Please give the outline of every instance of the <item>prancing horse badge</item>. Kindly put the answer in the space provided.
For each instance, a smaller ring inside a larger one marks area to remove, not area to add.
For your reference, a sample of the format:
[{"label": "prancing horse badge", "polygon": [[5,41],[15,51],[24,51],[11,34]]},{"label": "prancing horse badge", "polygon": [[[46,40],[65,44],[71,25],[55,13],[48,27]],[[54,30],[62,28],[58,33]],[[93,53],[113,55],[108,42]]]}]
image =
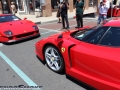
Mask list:
[{"label": "prancing horse badge", "polygon": [[65,48],[63,46],[61,49],[62,53],[66,52],[65,51]]}]

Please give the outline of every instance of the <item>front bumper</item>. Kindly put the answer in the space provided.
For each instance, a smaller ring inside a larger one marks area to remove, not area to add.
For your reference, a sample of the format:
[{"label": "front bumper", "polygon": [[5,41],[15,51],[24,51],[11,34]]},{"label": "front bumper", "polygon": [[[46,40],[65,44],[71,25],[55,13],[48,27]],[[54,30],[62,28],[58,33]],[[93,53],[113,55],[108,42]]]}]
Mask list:
[{"label": "front bumper", "polygon": [[20,38],[8,40],[9,41],[1,42],[4,43],[11,43],[21,41],[29,39],[36,37],[40,37],[41,36],[40,33],[36,33],[38,34],[33,35]]}]

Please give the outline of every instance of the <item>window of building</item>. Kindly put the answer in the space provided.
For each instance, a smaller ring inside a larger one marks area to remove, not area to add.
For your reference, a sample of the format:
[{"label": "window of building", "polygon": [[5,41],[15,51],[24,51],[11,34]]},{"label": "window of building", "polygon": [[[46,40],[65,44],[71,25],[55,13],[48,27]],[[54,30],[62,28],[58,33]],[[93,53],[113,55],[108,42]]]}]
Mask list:
[{"label": "window of building", "polygon": [[18,7],[20,11],[24,11],[24,1],[22,0],[18,0]]},{"label": "window of building", "polygon": [[3,13],[6,14],[10,13],[10,10],[9,5],[7,0],[1,0],[2,8]]},{"label": "window of building", "polygon": [[38,9],[39,9],[41,5],[40,4],[40,0],[35,0],[35,8]]},{"label": "window of building", "polygon": [[29,7],[30,11],[34,11],[34,5],[33,0],[29,0]]},{"label": "window of building", "polygon": [[117,4],[117,0],[113,0],[113,5],[116,5]]},{"label": "window of building", "polygon": [[57,1],[61,2],[59,1],[61,0],[51,0],[51,5],[52,11],[55,11],[59,8],[58,7]]},{"label": "window of building", "polygon": [[93,7],[97,5],[97,0],[89,0],[89,7]]}]

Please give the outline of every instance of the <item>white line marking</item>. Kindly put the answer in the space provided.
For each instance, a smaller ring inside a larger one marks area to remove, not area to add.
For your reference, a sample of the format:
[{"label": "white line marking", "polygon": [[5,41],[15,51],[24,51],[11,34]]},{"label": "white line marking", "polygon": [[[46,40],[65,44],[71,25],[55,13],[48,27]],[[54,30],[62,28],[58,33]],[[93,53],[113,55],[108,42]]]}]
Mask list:
[{"label": "white line marking", "polygon": [[47,32],[41,33],[41,35],[53,32],[54,31],[49,31]]},{"label": "white line marking", "polygon": [[62,29],[57,29],[55,30],[43,28],[38,28],[41,29],[46,30],[54,32],[60,32],[62,31],[58,31]]},{"label": "white line marking", "polygon": [[0,47],[4,46],[2,45],[4,44],[0,43]]},{"label": "white line marking", "polygon": [[[0,51],[0,57],[2,57],[5,62],[19,75],[29,86],[39,86],[31,80],[21,69],[18,68],[20,67],[18,67],[5,55]],[[37,89],[32,89],[35,90],[41,90],[41,88],[35,88]]]}]

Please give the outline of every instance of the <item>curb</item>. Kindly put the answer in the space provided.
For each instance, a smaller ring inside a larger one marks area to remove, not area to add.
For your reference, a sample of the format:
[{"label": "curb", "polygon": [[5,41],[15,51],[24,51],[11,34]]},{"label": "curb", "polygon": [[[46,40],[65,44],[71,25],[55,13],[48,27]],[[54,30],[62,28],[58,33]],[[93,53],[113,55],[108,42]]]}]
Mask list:
[{"label": "curb", "polygon": [[[55,20],[53,20],[45,22],[41,22],[41,24],[51,23],[59,21],[57,19]],[[70,17],[70,18],[67,19],[69,20],[74,19],[72,18],[74,17]]]},{"label": "curb", "polygon": [[[35,22],[35,24],[43,24],[56,22],[59,20],[50,20],[52,21],[40,22],[42,21],[38,22]],[[88,17],[83,17],[84,20],[97,20],[97,18],[92,17],[86,18]],[[70,20],[75,19],[73,17],[69,17],[68,20]]]},{"label": "curb", "polygon": [[[94,20],[97,21],[98,20],[98,16],[94,17],[83,17],[83,20],[92,20],[90,21]],[[52,21],[42,22],[34,22],[37,24],[43,24],[56,22],[59,20],[50,20]],[[75,19],[73,17],[69,17],[68,20],[70,20]],[[111,20],[111,18],[108,18],[106,19]]]}]

